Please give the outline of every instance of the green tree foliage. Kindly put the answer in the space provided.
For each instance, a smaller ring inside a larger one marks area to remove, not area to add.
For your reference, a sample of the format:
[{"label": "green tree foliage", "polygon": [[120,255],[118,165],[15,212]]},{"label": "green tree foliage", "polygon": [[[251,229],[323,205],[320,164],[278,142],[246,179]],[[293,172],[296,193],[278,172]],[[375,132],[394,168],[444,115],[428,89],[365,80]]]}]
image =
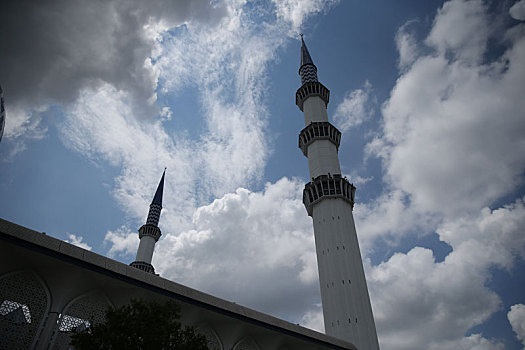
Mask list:
[{"label": "green tree foliage", "polygon": [[202,350],[208,349],[206,339],[203,335],[198,334],[193,327],[183,327],[179,321],[180,317],[180,307],[171,300],[163,304],[155,302],[147,302],[140,300],[131,300],[131,304],[116,308],[111,307],[107,310],[105,323],[94,324],[86,330],[72,336],[72,344],[76,350],[90,350],[94,349],[107,350],[117,350],[121,349],[134,350]]}]

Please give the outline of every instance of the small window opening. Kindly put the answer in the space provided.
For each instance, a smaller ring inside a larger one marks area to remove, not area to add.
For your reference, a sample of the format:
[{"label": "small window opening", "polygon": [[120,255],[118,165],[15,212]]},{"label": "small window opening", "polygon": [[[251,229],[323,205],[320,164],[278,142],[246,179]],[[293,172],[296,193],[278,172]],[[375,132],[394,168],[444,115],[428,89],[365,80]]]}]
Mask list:
[{"label": "small window opening", "polygon": [[31,324],[31,314],[29,309],[27,305],[5,299],[0,306],[0,315],[3,316],[10,321],[16,324]]}]

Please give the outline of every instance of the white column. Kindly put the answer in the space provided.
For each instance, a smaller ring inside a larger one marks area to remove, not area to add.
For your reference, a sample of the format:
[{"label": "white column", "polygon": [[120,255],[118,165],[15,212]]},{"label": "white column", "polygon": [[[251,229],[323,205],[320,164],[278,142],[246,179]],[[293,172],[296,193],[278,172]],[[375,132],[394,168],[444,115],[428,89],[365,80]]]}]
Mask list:
[{"label": "white column", "polygon": [[350,341],[360,349],[378,349],[377,339],[358,241],[350,204],[341,198],[327,198],[314,205],[312,218],[313,218],[323,310],[326,334]]},{"label": "white column", "polygon": [[326,109],[326,104],[321,97],[317,96],[311,96],[306,99],[303,104],[303,108],[304,116],[305,126],[308,126],[311,122],[328,121],[328,117]]},{"label": "white column", "polygon": [[337,155],[337,149],[335,144],[329,140],[324,139],[320,140],[317,140],[308,146],[308,158],[310,177],[315,178],[320,175],[337,174],[341,174],[340,166]]},{"label": "white column", "polygon": [[140,240],[139,246],[136,257],[135,261],[142,262],[146,262],[150,264],[151,264],[153,252],[154,252],[154,248],[156,241],[154,237],[146,235],[144,235]]}]

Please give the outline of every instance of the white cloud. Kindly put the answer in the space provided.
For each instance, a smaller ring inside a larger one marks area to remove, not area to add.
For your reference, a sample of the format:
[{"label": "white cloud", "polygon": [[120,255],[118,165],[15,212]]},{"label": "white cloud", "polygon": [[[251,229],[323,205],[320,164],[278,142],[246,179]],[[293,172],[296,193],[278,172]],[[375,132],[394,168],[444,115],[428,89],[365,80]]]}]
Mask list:
[{"label": "white cloud", "polygon": [[65,241],[82,248],[91,251],[92,249],[92,247],[87,244],[88,243],[83,242],[83,237],[81,236],[77,236],[73,234],[68,234],[68,239]]},{"label": "white cloud", "polygon": [[388,345],[388,349],[413,349],[430,348],[441,343],[461,339],[470,328],[482,322],[498,309],[500,300],[497,295],[484,287],[484,276],[474,269],[466,269],[450,260],[439,263],[435,263],[431,250],[417,247],[405,254],[397,253],[386,262],[372,268],[368,275],[370,292],[372,300],[375,319],[379,334],[381,344]]},{"label": "white cloud", "polygon": [[[478,32],[478,27],[485,27],[485,15],[479,12],[484,8],[476,0],[463,3],[452,1],[444,5],[444,10],[439,12],[428,42],[434,50],[431,54],[421,57],[399,78],[390,98],[383,106],[384,125],[383,136],[369,145],[369,151],[382,157],[386,171],[386,179],[394,187],[407,193],[417,210],[453,215],[470,210],[476,210],[509,193],[520,183],[525,161],[525,121],[522,117],[525,106],[525,101],[517,91],[525,91],[525,35],[511,36],[512,43],[499,59],[479,65],[473,64],[472,56],[483,52],[484,42],[477,43],[478,38],[487,38]],[[476,38],[466,45],[437,40],[448,36],[456,38]],[[466,16],[464,29],[456,28],[461,22],[460,15]],[[450,28],[445,25],[453,22]]]},{"label": "white cloud", "polygon": [[361,250],[367,255],[371,250],[378,239],[382,239],[392,246],[396,246],[401,238],[410,234],[418,233],[418,234],[431,232],[439,221],[437,220],[435,215],[427,214],[421,214],[411,205],[406,193],[400,190],[392,190],[384,193],[374,200],[367,203],[357,203],[354,209],[354,212]]},{"label": "white cloud", "polygon": [[516,2],[515,2],[513,6],[509,9],[509,13],[514,19],[522,21],[525,21],[525,0],[521,0]]},{"label": "white cloud", "polygon": [[407,22],[399,28],[396,34],[395,39],[396,45],[399,55],[399,59],[398,66],[400,70],[404,70],[410,67],[412,63],[416,60],[419,55],[419,48],[416,40],[413,33],[410,31],[410,27],[414,24],[419,22],[412,20]]},{"label": "white cloud", "polygon": [[525,226],[525,208],[523,200],[519,198],[516,202],[495,210],[483,208],[478,215],[459,218],[451,221],[445,220],[437,230],[441,240],[450,244],[456,251],[467,247],[463,253],[466,260],[473,262],[480,267],[488,268],[491,264],[508,270],[512,267],[516,257],[525,257],[525,236],[523,231]]},{"label": "white cloud", "polygon": [[438,51],[440,55],[448,54],[467,63],[476,63],[481,62],[483,53],[485,52],[487,40],[491,29],[487,16],[488,5],[481,0],[472,0],[468,1],[460,0],[452,0],[443,4],[434,20],[434,24],[430,33],[426,40],[427,44]]},{"label": "white cloud", "polygon": [[[98,162],[103,161],[122,168],[113,194],[131,217],[142,223],[162,169],[168,167],[165,202],[161,223],[162,235],[152,264],[165,277],[287,319],[321,329],[318,282],[311,222],[301,202],[302,182],[285,178],[259,192],[244,189],[260,179],[268,156],[265,136],[267,113],[262,103],[265,90],[265,68],[288,35],[300,29],[305,19],[330,4],[326,2],[276,2],[277,19],[260,27],[250,16],[258,15],[244,12],[243,2],[227,2],[224,15],[218,16],[214,27],[191,21],[177,28],[177,34],[163,32],[170,25],[149,23],[142,34],[156,42],[141,57],[139,73],[146,70],[146,98],[154,91],[178,93],[186,85],[197,90],[204,123],[202,138],[189,140],[182,131],[167,132],[168,109],[159,120],[139,121],[130,102],[138,96],[121,86],[118,79],[96,84],[96,90],[82,84],[78,99],[66,109],[66,120],[60,127],[64,144]],[[482,207],[511,192],[521,180],[524,166],[523,98],[525,41],[519,33],[509,37],[511,45],[499,60],[479,65],[488,31],[481,1],[453,1],[443,6],[425,43],[434,52],[422,56],[415,40],[398,46],[404,70],[383,110],[383,134],[370,144],[369,152],[382,158],[388,190],[373,202],[355,205],[358,231],[365,253],[373,241],[382,237],[398,237],[414,231],[437,232],[454,250],[443,262],[436,263],[429,249],[417,248],[395,255],[378,266],[368,266],[369,285],[382,344],[390,349],[451,348],[499,349],[501,345],[478,334],[467,336],[469,329],[487,319],[500,306],[498,296],[485,286],[492,265],[507,268],[522,254],[523,201],[494,210]],[[106,233],[110,256],[134,256],[138,245],[138,235],[126,227]],[[366,87],[348,95],[346,110],[356,114],[341,121],[350,128],[366,120],[370,97]],[[177,119],[177,109],[172,110],[170,122]],[[273,18],[266,8],[259,16]],[[208,205],[209,197],[220,197]]]},{"label": "white cloud", "polygon": [[430,347],[429,349],[434,350],[447,350],[451,349],[470,350],[502,350],[505,348],[504,344],[496,340],[488,339],[484,338],[481,334],[477,333],[457,340],[446,342]]},{"label": "white cloud", "polygon": [[507,315],[509,321],[511,325],[513,330],[516,334],[517,338],[521,341],[525,348],[525,304],[516,304],[511,306],[510,310]]},{"label": "white cloud", "polygon": [[336,108],[333,118],[335,124],[342,133],[346,132],[352,128],[360,125],[365,121],[371,118],[373,114],[376,101],[370,82],[366,81],[363,88],[354,90],[346,93],[344,99]]},{"label": "white cloud", "polygon": [[297,35],[303,24],[306,19],[313,14],[319,13],[327,8],[327,6],[336,4],[339,0],[272,0],[277,8],[277,16],[291,24],[290,35]]},{"label": "white cloud", "polygon": [[46,111],[46,107],[42,106],[33,110],[26,110],[14,107],[13,109],[6,106],[6,111],[4,135],[4,142],[9,141],[10,146],[9,153],[5,159],[10,160],[19,153],[23,151],[27,148],[27,143],[44,138],[47,132],[47,128],[44,124],[43,126],[41,113]]},{"label": "white cloud", "polygon": [[114,231],[108,231],[104,239],[105,244],[110,242],[111,246],[107,254],[112,257],[119,255],[124,256],[135,256],[138,248],[139,242],[139,238],[137,232],[133,232],[128,228],[123,226],[118,229]]},{"label": "white cloud", "polygon": [[[372,303],[382,347],[392,349],[503,349],[503,344],[479,334],[469,334],[472,328],[481,324],[501,308],[500,297],[486,286],[495,268],[508,269],[525,254],[525,208],[522,198],[495,209],[488,208],[496,201],[513,192],[522,181],[525,164],[525,121],[522,117],[525,110],[525,102],[517,91],[525,91],[525,38],[522,27],[510,28],[506,34],[508,46],[499,58],[487,61],[484,55],[492,29],[487,20],[487,9],[483,2],[454,0],[443,4],[424,43],[418,43],[414,37],[397,38],[400,52],[400,76],[382,110],[383,115],[382,134],[369,143],[366,151],[382,159],[386,189],[375,201],[355,206],[356,226],[365,251],[379,238],[390,240],[394,248],[400,237],[437,232],[439,239],[451,245],[452,251],[442,262],[436,262],[431,250],[415,246],[406,253],[397,253],[379,265],[366,267]],[[409,41],[400,44],[401,39]]]},{"label": "white cloud", "polygon": [[[141,218],[148,202],[142,184],[149,184],[153,187],[157,177],[155,172],[167,165],[174,185],[166,190],[172,194],[166,208],[177,208],[177,216],[167,211],[163,214],[168,227],[176,227],[178,232],[187,229],[193,212],[199,204],[260,180],[269,153],[265,131],[268,114],[261,101],[265,92],[265,65],[275,57],[275,51],[287,40],[283,32],[291,25],[270,11],[275,9],[262,8],[257,16],[270,21],[259,27],[253,20],[254,13],[244,12],[243,3],[232,1],[225,4],[226,13],[214,27],[198,22],[192,22],[178,28],[177,34],[161,33],[153,47],[151,64],[159,78],[158,90],[173,93],[181,86],[193,86],[197,88],[202,115],[196,115],[205,122],[200,138],[191,140],[180,130],[174,135],[168,135],[164,125],[157,121],[134,121],[136,112],[128,102],[134,98],[132,94],[107,84],[99,86],[96,91],[84,89],[72,107],[68,109],[66,121],[61,127],[63,143],[79,152],[123,168],[122,176],[118,178],[115,194],[120,203],[136,218]],[[171,110],[171,121],[177,120],[177,110]],[[197,185],[199,195],[195,199]],[[310,11],[317,12],[316,6]]]},{"label": "white cloud", "polygon": [[495,266],[505,268],[510,267],[516,258],[525,256],[525,239],[522,231],[525,226],[525,207],[522,199],[513,204],[491,212],[487,207],[481,211],[478,216],[462,218],[453,223],[444,223],[436,230],[442,240],[452,237],[448,242],[454,250],[441,262],[436,262],[430,249],[415,247],[405,254],[396,253],[387,261],[377,266],[367,266],[367,274],[376,323],[380,336],[381,342],[391,349],[422,349],[478,348],[500,349],[503,345],[475,336],[463,338],[471,328],[482,323],[501,307],[500,297],[486,286],[491,270]]},{"label": "white cloud", "polygon": [[[166,198],[167,204],[162,223],[168,227],[183,227],[191,218],[194,208],[195,199],[193,193],[196,168],[184,138],[170,137],[164,129],[161,121],[147,123],[141,122],[134,118],[133,111],[126,103],[127,94],[106,85],[95,91],[83,91],[76,103],[68,111],[66,119],[60,129],[63,141],[69,147],[97,161],[105,161],[122,168],[122,174],[116,180],[114,195],[124,209],[140,222],[144,220],[150,203],[164,167],[167,167],[168,178],[165,184],[165,191],[171,195]],[[170,208],[177,208],[177,212],[170,213]]]},{"label": "white cloud", "polygon": [[[212,28],[227,13],[223,1],[195,0],[174,1],[154,0],[144,3],[140,1],[110,0],[96,3],[73,0],[66,3],[51,0],[43,4],[38,1],[27,1],[22,7],[17,1],[7,0],[3,5],[3,19],[0,23],[0,32],[9,34],[2,39],[3,54],[0,58],[0,74],[8,111],[9,130],[12,134],[25,134],[24,139],[40,139],[46,132],[46,128],[37,128],[41,123],[39,114],[33,112],[29,106],[40,105],[66,105],[75,101],[81,93],[107,84],[127,93],[129,98],[127,103],[133,106],[135,118],[148,119],[161,111],[155,103],[159,72],[152,62],[152,52],[157,41],[161,39],[160,32],[184,23],[203,23]],[[25,146],[24,140],[19,138],[12,153],[22,151]]]},{"label": "white cloud", "polygon": [[325,332],[323,315],[322,310],[322,304],[317,304],[314,308],[306,313],[302,318],[300,322],[300,325],[317,331],[323,333]]},{"label": "white cloud", "polygon": [[302,202],[302,191],[304,184],[300,181],[283,178],[274,184],[266,184],[263,192],[253,192],[240,188],[217,199],[210,204],[197,209],[193,218],[193,228],[177,235],[167,234],[158,242],[153,261],[155,268],[165,277],[210,293],[296,322],[302,318],[304,311],[314,308],[319,299],[317,268],[311,220],[307,215]]},{"label": "white cloud", "polygon": [[[265,89],[265,65],[274,58],[275,52],[285,41],[289,25],[279,21],[265,24],[262,34],[239,3],[231,2],[227,6],[228,15],[214,28],[198,23],[188,23],[174,35],[164,33],[154,48],[154,68],[159,74],[159,91],[176,93],[181,85],[196,87],[203,114],[204,128],[201,138],[190,140],[182,131],[169,136],[162,121],[143,122],[133,117],[134,110],[126,101],[133,96],[106,83],[95,90],[84,89],[75,103],[67,111],[66,119],[61,128],[62,139],[66,145],[98,162],[105,161],[124,170],[116,182],[115,197],[132,217],[142,221],[163,167],[168,166],[165,186],[164,207],[160,223],[163,235],[156,247],[153,263],[160,275],[293,321],[299,320],[320,301],[311,222],[301,202],[303,182],[283,179],[274,184],[268,184],[263,192],[254,192],[241,188],[258,179],[264,167],[268,150],[265,133],[267,113],[261,102]],[[110,244],[108,255],[129,256],[136,252],[138,241],[137,234],[123,228],[107,233],[105,241]],[[177,120],[177,110],[173,108],[170,122]],[[206,206],[208,197],[218,197],[216,201]],[[186,52],[192,52],[190,60]]]}]

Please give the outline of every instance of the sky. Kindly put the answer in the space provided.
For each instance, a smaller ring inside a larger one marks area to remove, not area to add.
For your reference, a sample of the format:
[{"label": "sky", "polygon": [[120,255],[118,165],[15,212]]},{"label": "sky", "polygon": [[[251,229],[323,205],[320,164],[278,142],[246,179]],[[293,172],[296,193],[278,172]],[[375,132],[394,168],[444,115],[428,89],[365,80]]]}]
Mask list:
[{"label": "sky", "polygon": [[307,161],[298,147],[298,134],[304,126],[302,113],[295,105],[295,92],[299,86],[299,33],[303,33],[321,82],[331,90],[328,118],[343,133],[339,156],[343,172],[357,188],[354,215],[381,349],[525,349],[525,183],[525,0],[396,0],[280,0],[189,0],[28,1],[6,0],[0,13],[0,81],[4,94],[7,121],[0,145],[0,217],[128,264],[135,259],[139,233],[163,170],[167,166],[162,214],[159,226],[163,234],[156,246],[153,264],[162,277],[315,330],[324,331],[312,223],[302,203],[302,190],[309,179]]}]

